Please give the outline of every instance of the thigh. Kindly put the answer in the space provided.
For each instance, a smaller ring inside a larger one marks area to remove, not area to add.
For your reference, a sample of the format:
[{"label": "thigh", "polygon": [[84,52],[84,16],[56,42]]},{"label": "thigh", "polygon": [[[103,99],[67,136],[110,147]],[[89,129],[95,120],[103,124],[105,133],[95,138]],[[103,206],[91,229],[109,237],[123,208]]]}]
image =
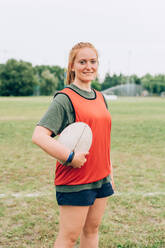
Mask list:
[{"label": "thigh", "polygon": [[73,206],[65,205],[63,206],[59,206],[60,210],[60,230],[59,232],[63,235],[67,236],[71,234],[73,234],[77,237],[80,233],[84,225],[88,212],[89,206]]},{"label": "thigh", "polygon": [[93,205],[89,207],[88,213],[86,219],[84,227],[84,230],[88,231],[89,229],[89,231],[93,229],[97,229],[98,228],[101,221],[102,217],[103,216],[107,201],[108,197],[103,197],[105,198],[96,198],[96,199]]}]

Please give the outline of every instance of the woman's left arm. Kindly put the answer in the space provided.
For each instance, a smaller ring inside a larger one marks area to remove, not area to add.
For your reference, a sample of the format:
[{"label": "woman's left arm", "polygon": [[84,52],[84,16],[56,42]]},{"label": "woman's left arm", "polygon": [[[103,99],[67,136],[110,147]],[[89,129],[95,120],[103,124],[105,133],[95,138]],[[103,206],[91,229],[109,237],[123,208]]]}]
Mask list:
[{"label": "woman's left arm", "polygon": [[111,177],[113,190],[115,190],[114,178],[113,175],[113,168],[111,158],[110,161],[111,167],[111,171],[110,175]]}]

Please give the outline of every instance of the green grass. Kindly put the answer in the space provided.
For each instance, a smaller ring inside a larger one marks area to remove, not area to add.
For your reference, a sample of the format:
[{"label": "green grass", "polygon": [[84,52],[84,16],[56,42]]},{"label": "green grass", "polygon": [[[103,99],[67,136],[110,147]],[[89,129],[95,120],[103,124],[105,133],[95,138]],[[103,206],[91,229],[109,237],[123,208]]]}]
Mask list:
[{"label": "green grass", "polygon": [[[119,98],[118,100],[109,102],[109,107],[112,117],[112,132],[111,153],[114,170],[116,189],[117,194],[109,198],[108,204],[100,228],[100,248],[161,248],[165,247],[165,186],[164,187],[165,172],[164,168],[165,164],[165,99],[159,98]],[[44,113],[51,102],[52,97],[0,97],[0,194],[5,194],[5,197],[0,197],[0,247],[7,248],[45,248],[52,247],[59,228],[58,211],[53,183],[54,177],[55,160],[42,151],[31,142],[32,133],[36,124]],[[28,197],[26,194],[40,192],[44,194],[37,197]],[[20,193],[20,197],[14,197],[13,193]],[[143,193],[156,193],[151,196]]]}]

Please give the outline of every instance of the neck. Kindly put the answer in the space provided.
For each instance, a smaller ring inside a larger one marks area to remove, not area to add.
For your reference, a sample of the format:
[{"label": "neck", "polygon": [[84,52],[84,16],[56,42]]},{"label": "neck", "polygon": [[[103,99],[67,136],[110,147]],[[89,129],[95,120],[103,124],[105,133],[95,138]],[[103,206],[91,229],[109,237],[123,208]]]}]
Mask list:
[{"label": "neck", "polygon": [[91,81],[87,82],[83,82],[76,80],[72,82],[74,83],[73,84],[77,86],[79,88],[83,90],[91,92]]}]

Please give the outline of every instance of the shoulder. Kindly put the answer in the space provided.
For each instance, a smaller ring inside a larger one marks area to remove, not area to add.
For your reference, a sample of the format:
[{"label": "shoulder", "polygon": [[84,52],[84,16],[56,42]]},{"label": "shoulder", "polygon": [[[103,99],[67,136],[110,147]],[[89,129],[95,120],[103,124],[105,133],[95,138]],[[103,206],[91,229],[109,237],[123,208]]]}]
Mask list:
[{"label": "shoulder", "polygon": [[61,91],[58,92],[54,95],[53,100],[54,104],[56,104],[60,105],[66,110],[70,110],[72,112],[73,109],[72,104],[72,103],[69,97],[65,92]]}]

